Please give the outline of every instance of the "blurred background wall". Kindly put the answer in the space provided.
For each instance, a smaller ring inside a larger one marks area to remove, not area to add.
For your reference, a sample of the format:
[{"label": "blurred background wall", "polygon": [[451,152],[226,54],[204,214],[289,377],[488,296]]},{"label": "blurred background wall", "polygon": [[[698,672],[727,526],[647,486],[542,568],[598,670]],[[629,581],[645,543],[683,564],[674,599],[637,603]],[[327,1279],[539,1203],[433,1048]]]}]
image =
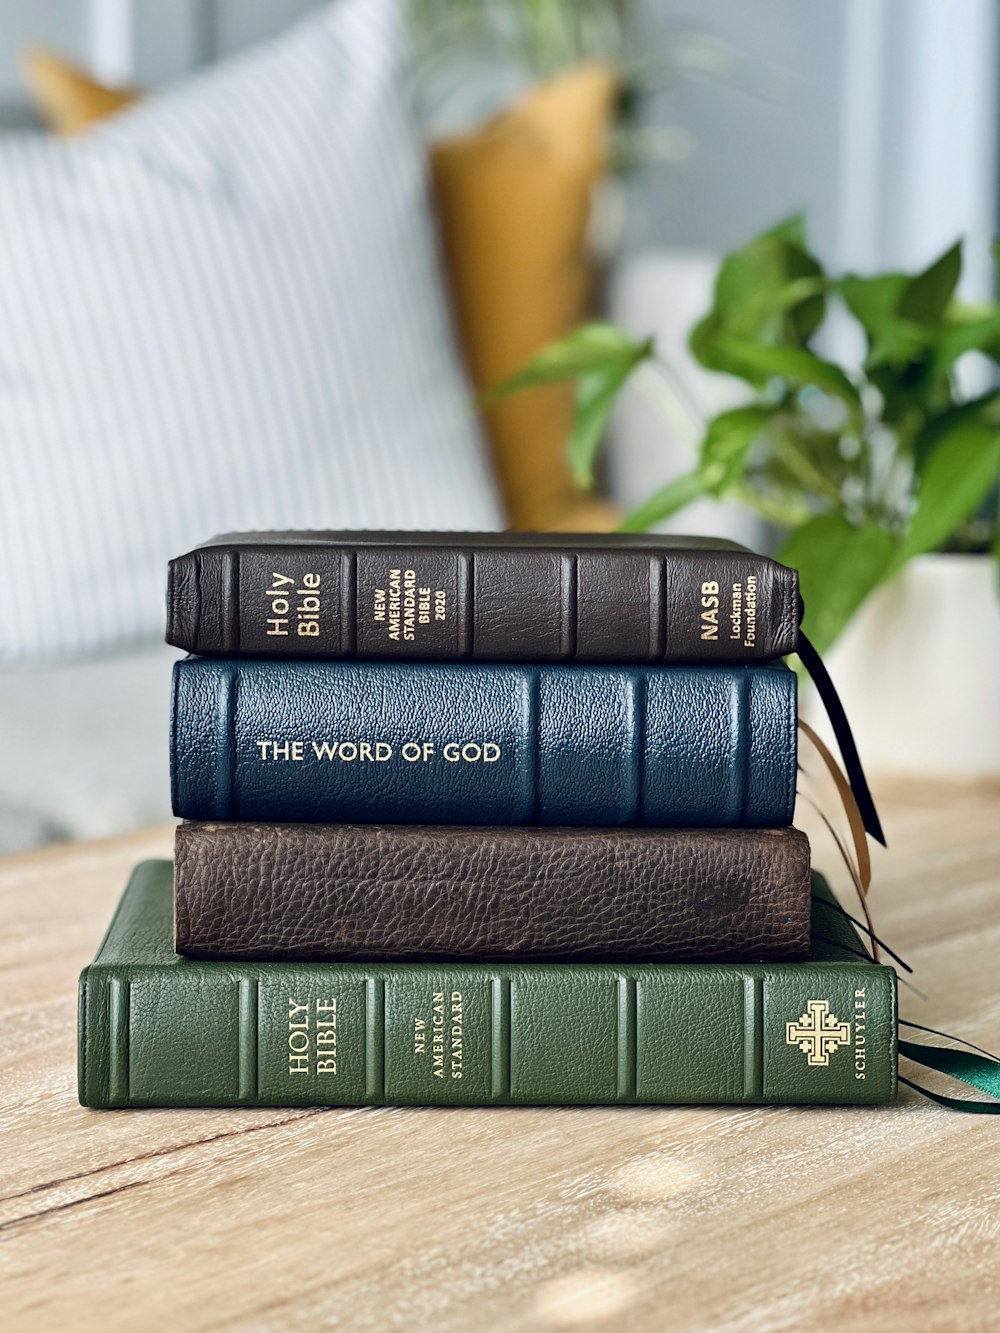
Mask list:
[{"label": "blurred background wall", "polygon": [[[635,246],[693,247],[719,254],[789,211],[805,209],[817,247],[839,264],[863,266],[922,264],[963,230],[980,243],[992,238],[997,210],[997,68],[1000,58],[997,6],[990,0],[836,0],[807,6],[796,0],[698,0],[638,0],[632,7],[651,41],[664,43],[692,30],[712,36],[736,58],[730,76],[681,79],[648,109],[652,120],[676,122],[690,133],[691,155],[685,162],[646,171],[637,182],[629,244]],[[31,124],[20,69],[21,55],[32,44],[52,45],[111,83],[163,84],[281,31],[320,0],[5,0],[0,12],[0,124]],[[972,287],[989,279],[985,262],[965,279]]]}]

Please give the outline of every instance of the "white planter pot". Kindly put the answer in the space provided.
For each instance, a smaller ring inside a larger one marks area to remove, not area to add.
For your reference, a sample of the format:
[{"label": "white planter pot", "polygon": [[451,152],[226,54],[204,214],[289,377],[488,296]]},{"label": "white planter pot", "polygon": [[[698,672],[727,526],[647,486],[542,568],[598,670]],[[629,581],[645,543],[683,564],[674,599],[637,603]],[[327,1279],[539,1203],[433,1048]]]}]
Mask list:
[{"label": "white planter pot", "polygon": [[[996,561],[987,555],[930,554],[913,560],[893,582],[875,591],[825,659],[851,723],[863,763],[871,773],[957,778],[1000,777],[1000,610]],[[809,693],[804,711],[815,720],[818,710],[815,694]],[[829,727],[819,726],[829,739]]]}]

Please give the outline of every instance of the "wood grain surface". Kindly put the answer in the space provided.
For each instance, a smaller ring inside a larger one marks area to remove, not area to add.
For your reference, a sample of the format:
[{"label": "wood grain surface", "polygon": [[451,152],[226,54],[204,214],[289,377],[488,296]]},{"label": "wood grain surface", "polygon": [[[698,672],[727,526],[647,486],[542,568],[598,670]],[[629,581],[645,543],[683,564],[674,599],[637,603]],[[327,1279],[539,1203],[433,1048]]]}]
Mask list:
[{"label": "wood grain surface", "polygon": [[[5,1329],[362,1330],[558,1330],[996,1329],[1000,1319],[1000,1119],[948,1113],[905,1089],[896,1107],[869,1109],[698,1108],[93,1112],[78,1107],[75,1091],[76,974],[94,953],[133,861],[170,852],[169,828],[107,842],[70,846],[0,862],[0,1322]],[[881,800],[892,850],[877,857],[873,903],[879,930],[913,965],[925,999],[904,991],[903,1014],[995,1047],[1000,1045],[1000,793],[982,788],[896,788]],[[815,861],[833,867],[829,844],[816,837]]]}]

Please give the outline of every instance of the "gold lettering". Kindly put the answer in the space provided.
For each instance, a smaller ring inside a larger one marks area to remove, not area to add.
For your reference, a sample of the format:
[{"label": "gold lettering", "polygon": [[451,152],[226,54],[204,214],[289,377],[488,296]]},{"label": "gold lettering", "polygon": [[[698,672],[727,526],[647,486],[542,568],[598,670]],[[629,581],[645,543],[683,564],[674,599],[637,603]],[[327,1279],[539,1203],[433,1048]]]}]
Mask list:
[{"label": "gold lettering", "polygon": [[309,1073],[309,1002],[299,1003],[289,996],[288,1001],[288,1074]]},{"label": "gold lettering", "polygon": [[742,640],[743,596],[743,585],[739,582],[732,584],[732,599],[729,617],[731,626],[729,638],[735,641]]},{"label": "gold lettering", "polygon": [[445,1027],[445,997],[443,992],[433,992],[431,1027],[431,1043],[432,1073],[434,1077],[444,1079]]},{"label": "gold lettering", "polygon": [[747,577],[745,608],[745,627],[744,648],[754,648],[756,641],[757,601],[758,581],[756,576],[751,575]]},{"label": "gold lettering", "polygon": [[337,1074],[337,998],[314,1000],[311,1007],[309,1002],[299,1002],[289,996],[288,1003],[288,1074],[309,1073],[312,1067],[316,1074]]},{"label": "gold lettering", "polygon": [[287,761],[301,761],[303,757],[303,741],[283,742],[273,741],[272,746],[272,758],[276,760],[281,759]]},{"label": "gold lettering", "polygon": [[402,746],[401,755],[406,762],[427,762],[435,753],[435,744],[430,742],[419,743],[415,742],[407,742]]},{"label": "gold lettering", "polygon": [[719,585],[717,581],[708,580],[701,583],[701,641],[713,641],[718,639]]},{"label": "gold lettering", "polygon": [[388,597],[387,610],[389,627],[389,638],[397,642],[400,637],[401,572],[399,569],[390,569],[388,584]]},{"label": "gold lettering", "polygon": [[862,987],[854,991],[854,1059],[855,1081],[863,1081],[866,1077],[866,1067],[867,1063],[866,1040],[867,1023],[866,1018],[866,988]]},{"label": "gold lettering", "polygon": [[427,582],[420,582],[421,571],[411,568],[392,568],[386,571],[385,587],[372,589],[372,622],[385,627],[385,635],[391,642],[414,643],[420,638],[422,628],[436,622],[446,622],[448,615],[448,593],[446,589],[436,589]]},{"label": "gold lettering", "polygon": [[[385,741],[324,739],[315,740],[259,738],[254,741],[261,762],[306,762],[311,760],[346,763],[385,763],[394,758],[396,751],[393,744]],[[446,741],[439,747],[436,742],[409,740],[399,745],[399,754],[406,763],[431,763],[439,759],[452,764],[493,764],[502,760],[502,748],[498,743],[487,741]]]},{"label": "gold lettering", "polygon": [[442,756],[448,763],[455,763],[461,761],[469,763],[494,763],[501,757],[501,750],[500,746],[492,742],[479,743],[475,742],[447,742],[442,749]]},{"label": "gold lettering", "polygon": [[316,1026],[316,1074],[327,1073],[336,1074],[337,1041],[338,1037],[337,1024],[337,1002],[335,997],[327,1001],[316,999],[315,1004]]},{"label": "gold lettering", "polygon": [[450,1034],[450,1053],[449,1069],[450,1077],[454,1080],[462,1079],[463,1073],[464,1037],[464,1005],[463,996],[460,991],[452,991],[450,998],[450,1015],[451,1021]]},{"label": "gold lettering", "polygon": [[[265,633],[266,637],[289,637],[289,632],[291,603],[288,597],[295,580],[290,576],[273,571],[271,577],[272,581],[271,586],[264,589],[265,597],[269,599],[268,614],[265,618],[266,629]],[[303,633],[301,627],[297,627],[297,633]],[[312,631],[304,631],[308,635]]]},{"label": "gold lettering", "polygon": [[304,760],[304,741],[290,741],[280,742],[272,740],[257,740],[255,743],[260,750],[260,757],[263,762],[269,759],[275,761],[279,760],[299,762]]},{"label": "gold lettering", "polygon": [[311,741],[311,749],[315,759],[338,760],[345,762],[362,761],[385,762],[391,758],[393,752],[391,744],[384,742],[371,742]]}]

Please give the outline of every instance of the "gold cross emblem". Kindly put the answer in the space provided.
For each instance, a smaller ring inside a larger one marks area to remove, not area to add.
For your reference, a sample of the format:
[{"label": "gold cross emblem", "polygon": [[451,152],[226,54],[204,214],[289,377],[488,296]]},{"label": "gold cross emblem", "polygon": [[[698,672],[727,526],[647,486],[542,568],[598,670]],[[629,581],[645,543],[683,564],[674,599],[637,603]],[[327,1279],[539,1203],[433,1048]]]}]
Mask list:
[{"label": "gold cross emblem", "polygon": [[810,1000],[798,1021],[785,1023],[786,1044],[796,1045],[806,1054],[808,1066],[829,1066],[831,1053],[839,1047],[851,1043],[851,1023],[839,1021],[831,1012],[827,1000]]}]

